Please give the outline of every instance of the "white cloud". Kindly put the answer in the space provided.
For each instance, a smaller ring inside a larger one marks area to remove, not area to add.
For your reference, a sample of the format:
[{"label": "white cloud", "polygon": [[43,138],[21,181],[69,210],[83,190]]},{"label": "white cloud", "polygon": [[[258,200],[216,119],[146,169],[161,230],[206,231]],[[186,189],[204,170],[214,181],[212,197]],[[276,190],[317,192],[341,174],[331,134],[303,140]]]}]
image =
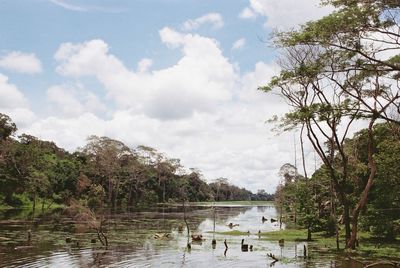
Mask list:
[{"label": "white cloud", "polygon": [[147,58],[143,58],[143,59],[139,61],[137,71],[140,73],[147,72],[151,66],[152,66],[153,62],[152,60]]},{"label": "white cloud", "polygon": [[66,1],[60,0],[48,0],[52,3],[56,5],[66,9],[69,10],[74,11],[78,11],[83,12],[88,11],[88,9],[84,7],[67,3]]},{"label": "white cloud", "polygon": [[115,13],[120,13],[125,11],[125,9],[123,8],[113,7],[93,6],[92,6],[77,4],[70,3],[70,1],[60,0],[49,0],[51,3],[65,9],[70,11],[83,12],[94,12]]},{"label": "white cloud", "polygon": [[42,69],[41,63],[34,53],[25,53],[17,51],[14,51],[0,57],[0,68],[2,68],[22,73],[32,74],[41,73]]},{"label": "white cloud", "polygon": [[332,7],[320,7],[320,0],[305,0],[301,1],[295,0],[249,0],[249,6],[242,10],[239,16],[244,19],[254,18],[258,16],[262,16],[266,17],[265,27],[271,28],[286,29],[292,28],[311,20],[319,19],[332,11]]},{"label": "white cloud", "polygon": [[72,77],[95,76],[103,85],[107,92],[107,96],[115,101],[118,107],[124,109],[128,108],[140,113],[144,113],[154,118],[169,119],[178,119],[184,117],[189,117],[196,111],[211,112],[215,110],[221,102],[230,101],[232,89],[237,76],[233,67],[223,55],[218,43],[212,39],[193,34],[183,34],[167,27],[159,31],[162,42],[171,47],[179,48],[183,55],[177,63],[167,68],[150,72],[134,72],[127,69],[121,61],[108,52],[108,46],[103,40],[94,40],[79,44],[66,43],[61,45],[54,57],[61,63],[56,70],[61,74]]},{"label": "white cloud", "polygon": [[106,122],[93,114],[89,113],[85,113],[76,117],[62,118],[54,116],[50,116],[41,120],[37,120],[31,125],[27,131],[28,133],[45,140],[55,141],[57,145],[71,151],[75,150],[79,147],[85,146],[84,145],[88,136],[93,135],[104,136],[105,132]]},{"label": "white cloud", "polygon": [[8,78],[8,77],[2,74],[0,74],[0,107],[3,108],[24,107],[28,106],[27,105],[27,101],[23,94],[19,91],[15,85],[9,83]]},{"label": "white cloud", "polygon": [[20,127],[24,127],[33,121],[35,117],[33,113],[29,108],[27,100],[23,94],[16,86],[8,82],[8,77],[0,73],[0,112],[9,115],[16,124]]},{"label": "white cloud", "polygon": [[237,40],[233,43],[232,48],[232,50],[235,50],[243,48],[246,42],[247,41],[243,38]]},{"label": "white cloud", "polygon": [[245,19],[249,19],[256,18],[257,16],[257,15],[253,9],[249,7],[247,7],[243,9],[239,15],[240,18]]},{"label": "white cloud", "polygon": [[218,29],[223,27],[224,24],[222,16],[218,13],[209,13],[204,15],[193,20],[191,19],[184,22],[182,28],[186,31],[196,30],[197,29],[204,24],[211,24],[214,29]]},{"label": "white cloud", "polygon": [[106,109],[105,105],[101,102],[97,96],[91,92],[85,89],[80,83],[76,85],[57,85],[50,87],[47,91],[47,100],[51,103],[52,107],[52,114],[56,114],[68,117],[77,116],[86,112],[93,112],[93,113],[105,111]]}]

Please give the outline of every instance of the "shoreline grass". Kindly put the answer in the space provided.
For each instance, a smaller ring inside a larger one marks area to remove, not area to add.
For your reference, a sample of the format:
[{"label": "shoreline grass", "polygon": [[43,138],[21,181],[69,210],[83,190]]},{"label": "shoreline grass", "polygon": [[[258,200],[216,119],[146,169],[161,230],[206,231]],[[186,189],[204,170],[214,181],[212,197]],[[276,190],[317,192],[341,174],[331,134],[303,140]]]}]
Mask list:
[{"label": "shoreline grass", "polygon": [[[371,236],[368,232],[359,232],[359,246],[356,250],[344,249],[344,234],[341,233],[339,239],[340,243],[340,247],[339,251],[347,254],[356,255],[363,257],[395,258],[400,260],[400,240],[388,241],[380,240]],[[326,236],[324,232],[316,232],[312,233],[312,241],[307,241],[307,229],[285,229],[285,230],[266,232],[260,233],[261,240],[274,241],[278,241],[281,239],[291,242],[308,242],[310,248],[314,251],[328,251],[333,253],[337,253],[336,244],[336,238]]]}]

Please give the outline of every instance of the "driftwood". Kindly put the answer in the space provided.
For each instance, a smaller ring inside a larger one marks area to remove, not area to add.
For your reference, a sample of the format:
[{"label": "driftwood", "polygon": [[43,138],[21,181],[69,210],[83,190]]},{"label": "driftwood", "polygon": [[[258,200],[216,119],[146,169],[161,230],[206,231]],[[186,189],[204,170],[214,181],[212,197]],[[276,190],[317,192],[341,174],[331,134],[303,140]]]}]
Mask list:
[{"label": "driftwood", "polygon": [[277,262],[280,260],[276,257],[274,257],[276,256],[271,253],[269,253],[268,252],[267,257],[269,257],[275,261],[273,263]]},{"label": "driftwood", "polygon": [[384,265],[386,266],[387,265],[394,267],[400,267],[400,262],[382,261],[375,262],[373,263],[369,263],[369,264],[360,260],[353,258],[349,256],[348,258],[353,261],[360,263],[364,268],[377,267]]},{"label": "driftwood", "polygon": [[190,229],[189,225],[187,221],[186,210],[185,204],[185,200],[182,201],[183,209],[183,214],[184,220],[187,230],[187,246],[188,250],[191,250],[191,245],[189,239]]},{"label": "driftwood", "polygon": [[202,235],[201,234],[199,235],[191,235],[192,240],[195,241],[202,241],[203,239]]},{"label": "driftwood", "polygon": [[24,246],[18,246],[13,249],[16,250],[21,250],[30,249],[34,248],[34,246],[28,245]]},{"label": "driftwood", "polygon": [[393,262],[385,261],[380,261],[382,262],[377,262],[369,264],[364,266],[364,268],[375,267],[375,266],[388,265],[395,267],[399,267],[400,265],[400,263],[397,263],[397,264]]},{"label": "driftwood", "polygon": [[168,239],[170,238],[170,234],[168,233],[156,233],[154,236],[155,239],[163,240]]},{"label": "driftwood", "polygon": [[232,222],[228,224],[228,227],[232,229],[234,227],[239,226],[239,224],[233,224]]},{"label": "driftwood", "polygon": [[249,245],[248,244],[244,244],[244,239],[242,239],[241,244],[241,251],[243,252],[247,252],[249,247]]},{"label": "driftwood", "polygon": [[73,202],[66,210],[66,211],[69,215],[74,216],[74,220],[78,223],[83,224],[95,230],[97,234],[97,236],[99,240],[102,244],[103,246],[108,247],[108,239],[104,229],[105,220],[101,219],[103,218],[98,219],[94,211],[93,211],[89,208],[81,205],[77,202]]}]

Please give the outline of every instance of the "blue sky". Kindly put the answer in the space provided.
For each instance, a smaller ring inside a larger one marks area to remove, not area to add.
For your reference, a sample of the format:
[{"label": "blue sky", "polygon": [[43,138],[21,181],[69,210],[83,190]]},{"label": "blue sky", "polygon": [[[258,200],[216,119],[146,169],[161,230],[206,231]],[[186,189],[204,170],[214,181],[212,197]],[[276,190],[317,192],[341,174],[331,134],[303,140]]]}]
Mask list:
[{"label": "blue sky", "polygon": [[[43,69],[41,76],[24,77],[12,72],[6,73],[12,78],[18,79],[20,86],[32,88],[25,93],[34,98],[38,94],[43,93],[47,87],[53,83],[63,82],[63,78],[53,74],[56,63],[53,56],[60,44],[66,42],[80,42],[93,39],[102,39],[109,45],[112,53],[124,61],[125,65],[130,68],[135,68],[138,61],[145,57],[153,59],[153,68],[157,69],[168,66],[173,62],[179,59],[180,53],[176,50],[171,50],[161,43],[158,31],[165,26],[179,28],[184,21],[212,12],[218,12],[224,19],[223,29],[214,29],[210,27],[199,28],[198,33],[218,40],[226,57],[239,63],[242,71],[250,71],[256,62],[273,60],[274,51],[260,40],[267,40],[270,30],[263,27],[263,18],[257,18],[250,20],[241,20],[237,15],[248,5],[248,1],[231,1],[227,0],[217,1],[172,1],[166,0],[120,1],[58,1],[86,11],[69,10],[48,0],[32,0],[30,1],[1,1],[0,6],[0,11],[3,23],[0,24],[0,41],[2,54],[8,51],[29,51],[35,53],[42,63]],[[231,51],[232,43],[241,38],[245,38],[247,46],[239,51]]]},{"label": "blue sky", "polygon": [[116,0],[112,1],[84,0],[2,0],[0,4],[0,112],[9,114],[18,125],[20,130],[42,138],[56,141],[58,145],[73,150],[85,144],[85,139],[89,134],[104,135],[119,139],[132,146],[142,144],[152,146],[172,157],[180,158],[185,166],[200,168],[208,181],[223,176],[238,185],[247,187],[254,191],[263,188],[272,193],[278,182],[277,171],[282,164],[293,161],[292,135],[288,134],[276,137],[264,122],[272,115],[286,112],[286,107],[279,98],[258,92],[256,88],[265,83],[280,70],[275,62],[276,52],[265,42],[273,29],[288,29],[308,20],[318,18],[329,12],[330,8],[318,8],[318,0],[191,0]]}]

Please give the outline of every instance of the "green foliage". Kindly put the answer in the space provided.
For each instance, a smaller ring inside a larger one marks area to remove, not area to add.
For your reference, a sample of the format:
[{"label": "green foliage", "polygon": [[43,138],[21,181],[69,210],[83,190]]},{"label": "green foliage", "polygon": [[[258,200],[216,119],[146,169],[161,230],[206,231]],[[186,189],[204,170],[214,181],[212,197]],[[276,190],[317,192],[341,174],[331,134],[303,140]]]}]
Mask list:
[{"label": "green foliage", "polygon": [[87,195],[87,205],[92,209],[99,207],[101,207],[105,196],[105,192],[104,188],[100,185],[97,185],[93,184],[91,185],[90,186],[89,191]]},{"label": "green foliage", "polygon": [[12,122],[11,118],[8,116],[4,114],[0,113],[0,141],[6,140],[7,138],[17,131],[17,128],[14,122]]},{"label": "green foliage", "polygon": [[[332,13],[318,20],[309,22],[292,31],[276,33],[273,40],[276,46],[281,52],[280,63],[282,70],[279,75],[272,78],[268,85],[259,88],[267,92],[278,90],[290,107],[290,111],[276,121],[279,128],[286,132],[300,127],[306,130],[307,136],[329,172],[335,193],[339,199],[343,216],[346,233],[346,246],[355,248],[357,232],[357,222],[368,199],[373,199],[374,193],[373,181],[386,181],[380,177],[385,164],[374,160],[380,153],[379,146],[373,142],[380,139],[376,128],[374,136],[369,134],[379,118],[399,125],[400,98],[398,81],[400,70],[399,57],[400,1],[388,1],[326,0],[323,4],[332,5],[336,8]],[[368,119],[370,128],[357,136],[352,140],[346,140],[353,123],[362,119]],[[394,226],[383,224],[379,226],[371,219],[368,223],[374,225],[374,233],[381,236],[394,237]],[[289,185],[285,185],[283,198],[293,198],[291,210],[301,210],[301,207],[293,208],[301,192],[291,195]],[[391,199],[384,201],[386,207],[392,208]],[[304,218],[310,223],[311,214],[305,212]],[[329,229],[329,219],[323,219],[322,223]]]},{"label": "green foliage", "polygon": [[107,206],[107,207],[149,205],[159,202],[179,202],[183,199],[194,202],[217,200],[250,200],[253,193],[230,184],[226,178],[221,184],[207,184],[200,171],[193,169],[188,172],[183,172],[179,159],[170,159],[153,148],[145,146],[139,146],[133,149],[127,146],[122,142],[105,137],[90,136],[87,145],[72,154],[58,147],[52,142],[44,141],[24,133],[16,139],[11,136],[17,128],[8,116],[0,114],[0,133],[3,137],[0,141],[0,205],[17,206],[30,205],[34,207],[39,200],[46,200],[50,204],[54,202],[68,205],[78,200],[92,208]]},{"label": "green foliage", "polygon": [[252,193],[244,188],[240,188],[236,186],[230,184],[226,178],[218,178],[213,182],[209,184],[213,192],[214,200],[217,201],[229,201],[246,200],[250,200],[252,195]]},{"label": "green foliage", "polygon": [[376,159],[377,167],[379,171],[377,175],[376,181],[370,195],[370,201],[367,206],[366,211],[362,223],[363,227],[370,230],[374,236],[392,240],[400,233],[400,194],[400,165],[399,167],[400,160],[399,149],[400,151],[400,139],[392,133],[393,127],[398,128],[387,124],[376,125],[375,131],[376,143]]}]

